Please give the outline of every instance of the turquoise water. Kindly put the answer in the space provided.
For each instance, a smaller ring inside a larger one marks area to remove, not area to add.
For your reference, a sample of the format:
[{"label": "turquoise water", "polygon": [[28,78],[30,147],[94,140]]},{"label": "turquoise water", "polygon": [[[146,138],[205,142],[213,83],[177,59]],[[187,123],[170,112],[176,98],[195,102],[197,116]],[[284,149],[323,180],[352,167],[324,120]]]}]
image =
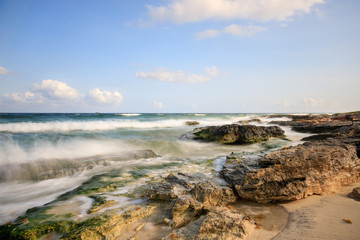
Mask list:
[{"label": "turquoise water", "polygon": [[[242,152],[249,155],[260,155],[264,153],[292,143],[278,139],[263,143],[239,146],[229,146],[213,143],[199,142],[187,139],[181,138],[182,135],[191,132],[197,127],[229,124],[260,117],[263,126],[275,119],[269,119],[263,114],[102,114],[96,113],[82,114],[42,114],[0,113],[0,223],[12,220],[29,208],[47,203],[61,194],[78,186],[93,176],[115,170],[127,174],[138,173],[139,168],[143,172],[160,175],[165,174],[171,171],[210,171],[210,168],[220,169],[225,156],[232,152]],[[125,152],[150,149],[162,157],[148,159],[121,159]],[[295,143],[303,136],[286,129],[288,137]],[[201,125],[191,126],[186,125],[186,121],[198,121]],[[214,166],[207,164],[209,159],[214,159]],[[69,170],[69,164],[77,167]]]}]

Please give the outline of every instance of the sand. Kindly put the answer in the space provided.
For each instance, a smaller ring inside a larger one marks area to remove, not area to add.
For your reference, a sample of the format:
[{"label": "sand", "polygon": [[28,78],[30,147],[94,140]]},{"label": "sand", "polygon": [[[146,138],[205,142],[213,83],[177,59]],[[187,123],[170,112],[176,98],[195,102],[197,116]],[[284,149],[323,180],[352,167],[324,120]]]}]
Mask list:
[{"label": "sand", "polygon": [[[343,187],[337,194],[328,194],[320,196],[311,196],[306,199],[296,201],[282,204],[278,204],[288,212],[288,221],[284,229],[267,230],[262,228],[258,229],[253,229],[250,233],[248,239],[251,240],[257,239],[292,240],[312,240],[316,239],[339,240],[360,240],[360,202],[348,197],[347,194],[351,192],[354,187],[359,187],[360,183],[357,183],[350,186]],[[348,219],[352,221],[352,223],[347,223],[342,219]],[[281,218],[279,221],[283,221]]]}]

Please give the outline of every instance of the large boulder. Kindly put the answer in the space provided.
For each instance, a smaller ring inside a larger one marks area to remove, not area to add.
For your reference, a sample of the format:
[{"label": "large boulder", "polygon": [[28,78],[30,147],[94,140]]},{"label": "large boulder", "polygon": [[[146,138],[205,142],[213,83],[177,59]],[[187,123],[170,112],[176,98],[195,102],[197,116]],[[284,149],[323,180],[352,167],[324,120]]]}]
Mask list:
[{"label": "large boulder", "polygon": [[238,164],[234,168],[234,163],[226,164],[221,172],[222,176],[233,185],[238,195],[242,198],[252,200],[263,203],[269,202],[295,200],[305,198],[310,195],[336,191],[342,186],[355,182],[360,180],[360,160],[357,155],[356,146],[336,140],[308,142],[294,147],[287,148],[268,154],[259,160],[259,166],[248,166],[242,162]]},{"label": "large boulder", "polygon": [[272,126],[266,127],[262,126],[246,125],[233,124],[229,125],[217,126],[212,126],[201,128],[195,129],[194,135],[195,139],[199,139],[209,141],[214,141],[219,142],[225,144],[240,144],[253,143],[267,140],[272,137],[284,137],[284,131],[280,127],[276,126]]}]

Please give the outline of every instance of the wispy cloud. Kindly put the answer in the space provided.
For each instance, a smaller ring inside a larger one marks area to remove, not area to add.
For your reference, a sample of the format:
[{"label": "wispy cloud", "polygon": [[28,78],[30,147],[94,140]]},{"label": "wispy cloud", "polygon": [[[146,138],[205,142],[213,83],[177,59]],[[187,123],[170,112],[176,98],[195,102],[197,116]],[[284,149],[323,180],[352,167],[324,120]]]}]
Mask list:
[{"label": "wispy cloud", "polygon": [[0,75],[6,75],[12,73],[4,67],[2,66],[0,66]]},{"label": "wispy cloud", "polygon": [[189,22],[196,22],[208,20],[229,20],[242,19],[259,21],[263,22],[268,21],[285,21],[298,14],[310,13],[316,4],[324,4],[326,0],[242,0],[170,0],[167,4],[158,6],[151,5],[147,5],[148,15],[151,22],[172,22],[177,24],[181,24]]},{"label": "wispy cloud", "polygon": [[155,70],[146,72],[138,72],[136,73],[136,77],[140,78],[149,79],[157,81],[170,82],[182,82],[195,84],[198,83],[210,81],[211,79],[216,77],[219,73],[219,72],[216,66],[211,66],[213,67],[209,67],[205,68],[205,74],[200,74],[186,73],[180,70],[176,71],[171,71],[165,68],[159,68]]},{"label": "wispy cloud", "polygon": [[102,92],[99,88],[95,88],[95,89],[89,91],[89,96],[94,100],[99,103],[108,104],[121,104],[123,100],[123,96],[117,91],[112,92],[103,90]]},{"label": "wispy cloud", "polygon": [[219,30],[211,29],[201,32],[195,34],[195,39],[200,40],[208,38],[214,38],[224,34],[229,34],[238,37],[250,37],[254,35],[256,33],[266,31],[266,28],[259,26],[252,26],[254,25],[245,26],[234,24],[227,26],[222,29]]},{"label": "wispy cloud", "polygon": [[153,104],[154,106],[159,109],[163,108],[163,103],[159,101],[155,100],[154,99]]},{"label": "wispy cloud", "polygon": [[325,105],[325,101],[323,99],[319,98],[320,99],[312,98],[305,98],[303,101],[306,107],[324,107]]}]

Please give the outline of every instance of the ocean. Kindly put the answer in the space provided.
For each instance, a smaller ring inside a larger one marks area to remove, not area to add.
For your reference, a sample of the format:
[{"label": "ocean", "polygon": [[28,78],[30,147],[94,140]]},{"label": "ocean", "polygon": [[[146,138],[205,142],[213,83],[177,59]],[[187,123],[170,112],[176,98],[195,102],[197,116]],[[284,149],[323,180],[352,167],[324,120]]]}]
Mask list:
[{"label": "ocean", "polygon": [[[225,156],[233,152],[242,152],[245,157],[256,158],[279,148],[300,143],[300,139],[308,135],[291,131],[289,127],[283,127],[289,140],[279,139],[272,139],[266,142],[247,145],[224,145],[213,143],[196,141],[186,138],[184,134],[190,133],[197,127],[231,124],[255,118],[262,120],[251,124],[269,126],[271,121],[288,120],[286,117],[270,118],[265,114],[133,114],[73,113],[36,114],[28,113],[0,113],[0,225],[13,220],[30,208],[46,204],[54,200],[61,195],[74,189],[93,177],[104,173],[115,172],[118,178],[131,179],[116,189],[116,193],[123,193],[134,187],[154,179],[163,177],[172,172],[200,172],[207,173],[220,170],[225,160]],[[147,158],[132,158],[129,153],[147,149],[151,150],[159,157]],[[92,201],[85,197],[77,199],[84,203],[78,207],[84,208],[84,213]],[[121,198],[117,200],[119,205],[126,205],[138,200]],[[194,126],[185,124],[189,121],[199,121],[199,125]]]}]

